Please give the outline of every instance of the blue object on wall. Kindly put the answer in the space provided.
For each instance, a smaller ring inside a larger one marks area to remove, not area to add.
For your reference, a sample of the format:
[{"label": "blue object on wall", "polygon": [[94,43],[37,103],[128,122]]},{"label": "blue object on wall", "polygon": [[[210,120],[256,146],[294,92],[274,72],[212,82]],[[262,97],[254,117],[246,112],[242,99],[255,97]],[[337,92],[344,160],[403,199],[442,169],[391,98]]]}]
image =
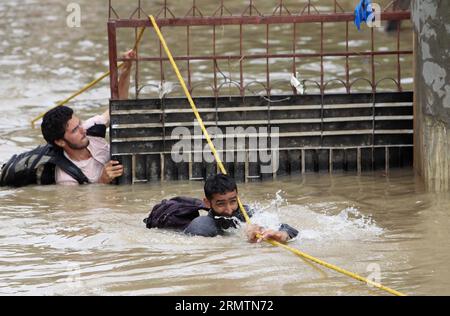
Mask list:
[{"label": "blue object on wall", "polygon": [[366,22],[367,24],[367,19],[372,13],[372,7],[371,0],[361,0],[359,4],[356,7],[354,13],[355,17],[354,18],[354,23],[358,29],[359,31],[362,22]]}]

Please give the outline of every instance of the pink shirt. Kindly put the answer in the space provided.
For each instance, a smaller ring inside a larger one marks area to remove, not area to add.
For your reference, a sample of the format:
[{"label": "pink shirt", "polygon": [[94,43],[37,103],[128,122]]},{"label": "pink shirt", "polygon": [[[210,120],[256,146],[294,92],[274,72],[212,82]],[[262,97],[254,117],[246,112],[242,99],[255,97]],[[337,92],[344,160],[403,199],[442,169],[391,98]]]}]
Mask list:
[{"label": "pink shirt", "polygon": [[[93,157],[87,160],[77,161],[71,160],[64,151],[64,155],[79,168],[88,179],[90,183],[98,183],[105,164],[110,160],[110,150],[109,143],[104,138],[98,137],[87,136],[90,142],[87,148]],[[77,185],[79,181],[77,181],[61,169],[56,166],[55,174],[56,183],[66,185]],[[85,121],[82,125],[86,130],[96,124],[106,124],[104,117],[98,115]]]}]

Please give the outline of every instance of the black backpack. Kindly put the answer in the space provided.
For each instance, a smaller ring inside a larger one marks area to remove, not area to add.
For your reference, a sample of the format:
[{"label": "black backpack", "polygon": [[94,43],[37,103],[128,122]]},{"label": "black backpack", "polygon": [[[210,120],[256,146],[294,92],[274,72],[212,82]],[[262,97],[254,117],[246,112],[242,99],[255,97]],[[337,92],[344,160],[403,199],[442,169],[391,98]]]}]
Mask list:
[{"label": "black backpack", "polygon": [[165,228],[183,230],[189,225],[191,221],[200,215],[198,210],[208,210],[200,199],[185,197],[175,197],[168,200],[164,200],[160,203],[155,205],[149,215],[144,221],[147,228]]},{"label": "black backpack", "polygon": [[51,145],[47,144],[36,148],[28,152],[23,153],[19,155],[14,155],[7,163],[3,165],[0,176],[0,186],[5,186],[20,187],[34,184],[47,185],[55,183],[55,167],[57,166],[63,170],[81,184],[90,182],[79,168],[64,156],[63,152]]},{"label": "black backpack", "polygon": [[[18,155],[14,155],[7,163],[3,165],[0,174],[0,186],[5,186],[20,187],[35,184],[40,184],[44,185],[55,184],[55,170],[56,165],[72,177],[80,184],[89,183],[89,181],[79,168],[64,156],[62,149],[49,144],[38,147],[30,151]],[[95,125],[87,130],[87,135],[104,138],[106,133],[106,125]]]}]

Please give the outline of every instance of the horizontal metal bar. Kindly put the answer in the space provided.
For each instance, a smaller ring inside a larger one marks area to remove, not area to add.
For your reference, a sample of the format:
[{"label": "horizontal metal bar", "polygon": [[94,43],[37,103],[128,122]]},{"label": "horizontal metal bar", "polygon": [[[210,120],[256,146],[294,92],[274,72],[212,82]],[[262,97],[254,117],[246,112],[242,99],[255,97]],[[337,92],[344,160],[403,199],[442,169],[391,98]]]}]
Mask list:
[{"label": "horizontal metal bar", "polygon": [[391,130],[377,130],[373,133],[376,134],[413,134],[414,130],[407,129],[403,129],[395,130],[389,129]]},{"label": "horizontal metal bar", "polygon": [[375,120],[377,121],[381,121],[398,120],[410,120],[412,121],[414,117],[412,116],[414,115],[393,115],[391,116],[375,116]]},{"label": "horizontal metal bar", "polygon": [[[393,116],[395,115],[391,116],[361,116],[343,117],[339,117],[323,118],[323,122],[345,122],[366,121],[373,121],[371,120],[380,121],[403,120],[412,120],[414,116],[410,115],[401,115]],[[272,124],[273,120],[271,120]]]},{"label": "horizontal metal bar", "polygon": [[142,179],[135,179],[134,178],[133,183],[148,183],[149,181],[150,180]]},{"label": "horizontal metal bar", "polygon": [[[223,25],[247,25],[270,24],[312,23],[315,22],[352,22],[354,19],[354,13],[331,13],[327,14],[318,14],[279,16],[232,16],[210,17],[191,17],[169,18],[160,18],[156,20],[159,27],[172,26],[200,26]],[[147,19],[138,20],[134,19],[118,19],[109,21],[115,22],[118,28],[152,27],[151,22]],[[391,12],[381,12],[381,20],[409,20],[411,15],[409,11],[395,11]]]},{"label": "horizontal metal bar", "polygon": [[[161,141],[164,139],[161,137],[128,137],[126,138],[115,138],[111,140],[111,143],[115,143],[134,142],[148,142],[157,141]],[[171,138],[163,138],[166,139],[166,140]]]},{"label": "horizontal metal bar", "polygon": [[[362,146],[352,146],[332,147],[326,146],[328,147],[313,147],[309,146],[305,147],[288,147],[290,148],[281,147],[276,150],[281,151],[307,150],[354,150],[361,149],[384,148],[412,148],[415,146],[411,144],[398,144],[394,145],[384,145]],[[237,149],[227,150],[217,149],[217,152],[223,153],[224,152],[254,152],[261,151],[274,150],[276,149],[269,148],[247,149],[241,149],[235,148]],[[164,151],[165,152],[140,152],[139,155],[158,155],[163,154],[167,155],[172,153]],[[136,155],[136,153],[117,153],[117,155],[129,156]],[[186,153],[201,153],[204,151],[198,151],[193,150],[189,151],[186,151]]]},{"label": "horizontal metal bar", "polygon": [[[179,56],[173,56],[173,59],[177,61],[212,60],[244,60],[249,59],[282,58],[303,58],[326,57],[351,57],[395,55],[410,55],[414,52],[411,50],[402,50],[400,51],[376,51],[354,52],[343,52],[303,53],[265,54],[237,55],[201,55]],[[138,58],[118,58],[117,61],[130,61],[128,60],[137,61],[169,61],[168,57],[142,57]]]},{"label": "horizontal metal bar", "polygon": [[[414,103],[410,102],[394,102],[392,103],[365,103],[343,104],[327,104],[323,105],[324,110],[325,109],[347,109],[366,108],[374,108],[372,107],[379,108],[401,107],[412,107]],[[272,111],[273,107],[271,107]]]},{"label": "horizontal metal bar", "polygon": [[[294,132],[276,133],[276,137],[299,137],[322,136],[330,136],[353,135],[389,134],[414,134],[412,129],[383,130],[363,129],[365,130],[348,130],[330,131]],[[127,138],[116,138],[111,141],[113,143],[136,142],[143,142],[160,141],[164,139],[161,137],[129,137]],[[261,137],[275,136],[275,134],[259,133],[257,134],[248,134],[244,135],[240,134],[222,134],[214,135],[213,138],[228,138]],[[171,136],[173,135],[164,137],[165,141],[174,140],[184,140],[205,139],[204,135],[184,136]]]},{"label": "horizontal metal bar", "polygon": [[[271,102],[284,102],[272,106],[291,104],[306,105],[316,105],[325,104],[331,106],[335,105],[340,106],[343,104],[372,104],[376,102],[377,106],[395,104],[401,106],[405,103],[411,106],[413,99],[413,91],[406,91],[406,92],[346,93],[309,94],[301,95],[284,94],[270,95]],[[251,104],[257,106],[265,105],[268,103],[263,101],[263,96],[237,96],[216,97],[210,96],[198,97],[194,98],[195,103],[199,102],[215,107],[215,103],[228,103],[232,101],[240,103]],[[112,110],[117,109],[132,109],[138,106],[141,110],[151,106],[155,109],[159,109],[161,106],[160,98],[150,98],[148,99],[120,100],[111,100]],[[185,98],[177,97],[165,97],[165,108],[170,109],[180,103],[188,104]],[[335,78],[328,81],[339,80]],[[254,81],[255,84],[260,82]]]},{"label": "horizontal metal bar", "polygon": [[[345,109],[368,108],[376,107],[374,108],[401,107],[411,107],[414,105],[409,102],[399,102],[397,103],[376,103],[375,106],[371,103],[340,104],[311,105],[298,105],[276,106],[271,106],[269,111],[279,111],[302,110],[334,109]],[[167,109],[163,111],[158,109],[156,110],[111,110],[111,116],[130,115],[161,114],[186,113],[192,113],[192,109]],[[207,108],[199,108],[197,112],[204,113],[213,113],[217,112],[221,113],[232,112],[265,111],[269,110],[269,106],[254,106],[250,107],[246,106],[240,107]]]},{"label": "horizontal metal bar", "polygon": [[[413,115],[406,115],[404,116],[363,116],[341,117],[316,118],[300,119],[270,119],[270,125],[293,124],[302,124],[327,122],[345,122],[368,121],[377,120],[375,121],[398,120],[413,120]],[[199,125],[195,122],[167,122],[163,123],[151,123],[129,124],[113,124],[111,128],[118,129],[130,129],[151,128],[174,127],[189,127]],[[231,126],[254,125],[265,125],[269,124],[269,120],[246,120],[244,121],[225,121],[219,122],[209,121],[203,121],[205,126]]]},{"label": "horizontal metal bar", "polygon": [[411,102],[399,102],[397,103],[377,103],[375,104],[375,108],[381,108],[398,107],[413,107],[413,103]]}]

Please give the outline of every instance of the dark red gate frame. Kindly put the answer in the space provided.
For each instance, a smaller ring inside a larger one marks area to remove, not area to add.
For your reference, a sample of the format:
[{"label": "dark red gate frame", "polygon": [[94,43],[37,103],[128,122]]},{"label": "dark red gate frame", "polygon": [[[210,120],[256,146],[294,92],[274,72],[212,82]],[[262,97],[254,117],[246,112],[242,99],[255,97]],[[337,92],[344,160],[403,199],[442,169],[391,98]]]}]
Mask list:
[{"label": "dark red gate frame", "polygon": [[[155,16],[159,27],[187,26],[188,30],[192,26],[213,26],[213,55],[197,56],[184,56],[174,56],[175,61],[187,61],[187,79],[188,89],[192,92],[190,61],[197,60],[211,60],[214,64],[214,80],[213,84],[214,96],[218,96],[219,91],[217,79],[218,70],[215,63],[219,60],[236,60],[240,62],[239,72],[240,80],[239,88],[241,96],[245,95],[243,64],[244,59],[266,59],[266,82],[264,86],[268,97],[271,93],[269,59],[274,58],[292,59],[292,73],[296,74],[296,58],[321,57],[320,83],[317,83],[322,95],[330,81],[339,81],[345,86],[347,93],[351,92],[352,85],[359,80],[366,80],[371,87],[373,93],[377,92],[377,84],[386,79],[392,80],[396,84],[398,92],[402,92],[401,78],[400,55],[412,55],[412,50],[400,50],[400,25],[397,26],[397,49],[388,51],[375,51],[374,36],[374,29],[371,27],[371,50],[363,52],[349,52],[349,28],[354,19],[354,12],[345,12],[337,0],[333,0],[334,12],[323,13],[318,11],[310,0],[304,1],[304,5],[298,14],[294,14],[285,5],[282,0],[275,1],[275,7],[271,15],[262,15],[255,6],[254,1],[250,0],[248,5],[240,16],[232,15],[221,0],[217,10],[210,16],[203,15],[193,0],[193,5],[184,17],[175,17],[165,0],[163,6]],[[109,0],[109,17],[108,28],[110,71],[111,99],[118,100],[118,73],[117,62],[126,60],[117,56],[117,44],[116,34],[117,28],[135,28],[137,33],[137,29],[143,27],[152,27],[147,13],[143,10],[141,0],[138,0],[137,7],[128,19],[121,19]],[[296,37],[296,24],[302,23],[320,23],[320,52],[314,53],[297,53],[295,41]],[[220,25],[240,25],[240,55],[216,55],[216,28]],[[270,24],[293,24],[292,53],[276,54],[269,54],[269,28]],[[243,55],[243,25],[266,25],[266,54]],[[324,52],[324,24],[329,22],[341,22],[346,23],[346,34],[345,38],[346,52]],[[375,57],[381,55],[397,55],[397,78],[384,78],[375,83]],[[359,78],[350,83],[349,56],[371,56],[371,80]],[[345,81],[336,78],[324,83],[324,57],[346,57],[346,74]],[[396,1],[392,1],[381,13],[381,20],[401,21],[410,19],[410,11],[396,11]],[[169,61],[160,48],[160,55],[156,57],[136,57],[136,95],[138,95],[139,87],[139,61],[159,61],[161,69],[161,83],[164,77],[163,68],[163,61]],[[190,39],[188,35],[187,40],[188,51],[190,46]],[[293,94],[298,93],[293,88]]]}]

